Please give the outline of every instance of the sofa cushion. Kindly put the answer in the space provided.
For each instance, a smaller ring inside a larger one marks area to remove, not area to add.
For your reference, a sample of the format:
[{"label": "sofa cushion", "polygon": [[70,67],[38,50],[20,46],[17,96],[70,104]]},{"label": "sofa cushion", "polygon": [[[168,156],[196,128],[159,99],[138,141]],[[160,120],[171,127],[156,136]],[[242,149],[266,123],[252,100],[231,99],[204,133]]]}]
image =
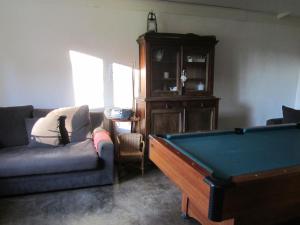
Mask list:
[{"label": "sofa cushion", "polygon": [[24,146],[5,148],[0,152],[0,178],[30,175],[48,174],[70,172],[76,171],[91,170],[99,168],[101,166],[101,162],[93,146],[93,142],[89,139],[85,141],[77,143],[72,143],[62,147],[35,148],[31,148]]},{"label": "sofa cushion", "polygon": [[48,115],[52,114],[61,116],[65,115],[66,117],[65,126],[67,130],[69,135],[69,139],[71,143],[83,141],[87,138],[91,137],[90,130],[90,125],[89,108],[86,104],[82,106],[76,107],[68,107],[56,109],[50,112]]},{"label": "sofa cushion", "polygon": [[300,110],[298,110],[284,106],[282,106],[283,118],[283,123],[296,123],[300,122]]},{"label": "sofa cushion", "polygon": [[[52,146],[56,146],[60,145],[60,134],[58,126],[58,120],[59,116],[52,114],[48,114],[46,117],[40,118],[33,124],[33,126],[31,130],[30,141],[29,146],[31,147]],[[27,129],[30,130],[29,124],[26,125],[28,125]]]},{"label": "sofa cushion", "polygon": [[33,110],[33,106],[29,105],[27,106],[5,107],[0,107],[0,147],[19,146],[28,144],[28,140],[27,135],[25,124],[25,119],[28,118],[32,117]]}]

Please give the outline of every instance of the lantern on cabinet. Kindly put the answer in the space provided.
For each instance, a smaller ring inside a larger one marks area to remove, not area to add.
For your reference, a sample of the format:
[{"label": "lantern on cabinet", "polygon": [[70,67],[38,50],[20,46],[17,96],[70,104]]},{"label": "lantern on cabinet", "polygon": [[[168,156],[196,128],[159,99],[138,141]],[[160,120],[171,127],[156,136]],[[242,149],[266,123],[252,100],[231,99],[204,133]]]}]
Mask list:
[{"label": "lantern on cabinet", "polygon": [[155,12],[154,14],[152,10],[151,12],[149,12],[147,19],[147,32],[157,32],[157,22]]}]

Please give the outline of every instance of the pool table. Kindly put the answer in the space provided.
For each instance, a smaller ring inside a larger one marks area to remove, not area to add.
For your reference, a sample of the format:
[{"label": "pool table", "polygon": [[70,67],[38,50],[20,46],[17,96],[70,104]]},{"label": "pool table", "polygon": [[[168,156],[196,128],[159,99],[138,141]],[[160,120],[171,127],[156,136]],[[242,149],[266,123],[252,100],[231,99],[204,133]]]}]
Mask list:
[{"label": "pool table", "polygon": [[236,129],[232,131],[220,131],[162,135],[149,135],[149,158],[182,190],[182,199],[181,210],[184,216],[196,218],[202,225],[245,225],[274,224],[283,222],[300,216],[300,124],[285,125],[242,129]]}]

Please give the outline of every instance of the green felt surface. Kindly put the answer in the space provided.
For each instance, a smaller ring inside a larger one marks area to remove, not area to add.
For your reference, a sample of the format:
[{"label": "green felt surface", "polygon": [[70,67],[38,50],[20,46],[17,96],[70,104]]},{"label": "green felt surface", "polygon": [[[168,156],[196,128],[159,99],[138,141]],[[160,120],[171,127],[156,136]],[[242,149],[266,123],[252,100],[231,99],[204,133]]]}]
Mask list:
[{"label": "green felt surface", "polygon": [[248,129],[244,134],[237,134],[233,132],[202,133],[194,134],[172,135],[166,136],[165,140],[184,154],[191,158],[201,166],[212,172],[215,177],[223,179],[227,179],[233,176],[265,171],[293,166],[300,165],[300,129],[295,126],[281,126],[283,127],[269,128]]}]

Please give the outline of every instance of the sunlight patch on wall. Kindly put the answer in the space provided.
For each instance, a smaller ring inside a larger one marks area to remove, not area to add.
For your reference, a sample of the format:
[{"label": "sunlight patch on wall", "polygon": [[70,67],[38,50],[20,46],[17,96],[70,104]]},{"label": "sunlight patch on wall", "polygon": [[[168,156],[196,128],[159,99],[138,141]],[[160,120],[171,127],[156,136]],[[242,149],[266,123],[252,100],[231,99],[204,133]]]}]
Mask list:
[{"label": "sunlight patch on wall", "polygon": [[134,97],[137,98],[140,94],[140,89],[141,81],[140,74],[140,70],[136,69],[134,69]]},{"label": "sunlight patch on wall", "polygon": [[[113,99],[115,107],[124,108],[129,108],[134,110],[134,97],[138,97],[138,95],[140,84],[139,70],[133,68],[136,66],[130,67],[115,63],[112,64],[113,74]],[[131,122],[115,122],[116,131],[118,134],[122,133],[126,133],[130,132],[131,128]],[[134,94],[132,93],[134,88]]]},{"label": "sunlight patch on wall", "polygon": [[299,70],[298,81],[296,93],[295,108],[300,109],[300,72]]},{"label": "sunlight patch on wall", "polygon": [[99,58],[82,53],[75,51],[70,50],[69,53],[72,67],[73,83],[75,103],[77,105],[88,105],[92,109],[100,108],[104,106],[103,89],[103,60]]},{"label": "sunlight patch on wall", "polygon": [[133,71],[131,67],[130,67],[115,63],[112,64],[113,72],[113,96],[114,105],[115,107],[126,108],[132,108],[133,102]]}]

